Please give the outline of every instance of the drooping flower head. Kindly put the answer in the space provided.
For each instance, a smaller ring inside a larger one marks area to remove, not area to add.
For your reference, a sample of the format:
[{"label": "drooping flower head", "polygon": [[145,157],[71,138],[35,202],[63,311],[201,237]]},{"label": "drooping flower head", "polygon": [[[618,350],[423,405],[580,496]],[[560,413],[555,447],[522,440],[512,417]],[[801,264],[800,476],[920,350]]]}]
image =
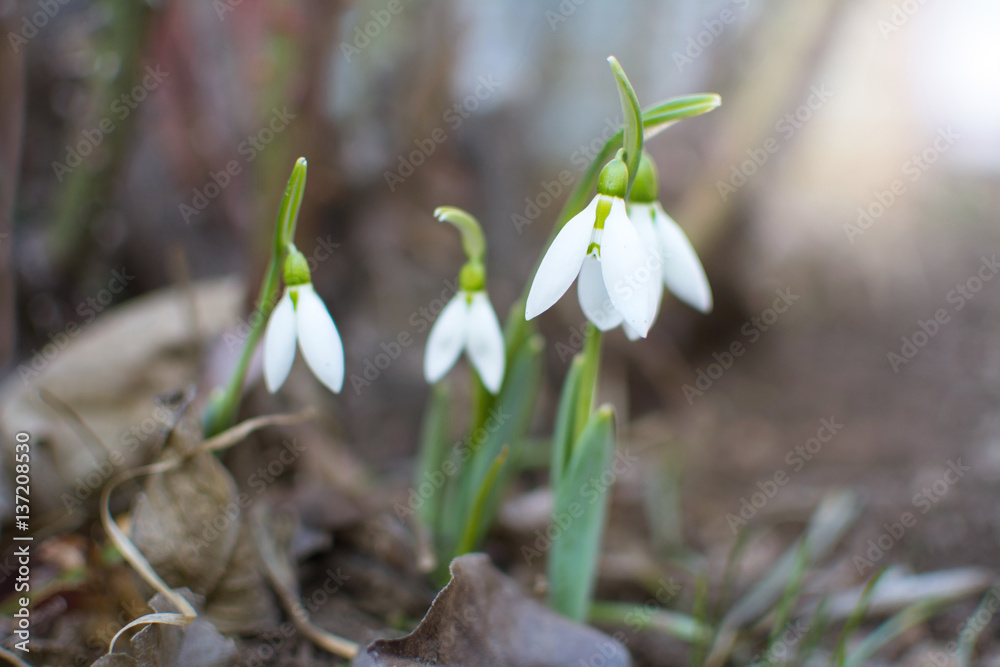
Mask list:
[{"label": "drooping flower head", "polygon": [[662,290],[658,262],[649,245],[641,237],[628,215],[625,201],[628,179],[628,171],[621,152],[603,168],[598,181],[597,194],[589,205],[565,224],[546,251],[537,271],[527,298],[525,317],[529,320],[546,311],[566,292],[575,279],[578,283],[578,295],[581,307],[588,320],[601,330],[606,331],[625,323],[641,337],[645,337],[655,318]]},{"label": "drooping flower head", "polygon": [[664,210],[657,200],[658,178],[655,163],[644,151],[630,195],[629,215],[645,242],[653,248],[661,269],[663,285],[683,302],[703,313],[711,312],[713,304],[712,293],[703,267],[693,247],[681,228]]},{"label": "drooping flower head", "polygon": [[325,305],[313,288],[306,257],[294,247],[290,245],[284,266],[285,291],[271,315],[265,332],[263,362],[265,383],[271,393],[276,392],[284,383],[293,365],[297,343],[310,370],[331,391],[339,393],[343,386],[345,365],[343,345],[336,327]]},{"label": "drooping flower head", "polygon": [[424,360],[424,375],[429,384],[437,382],[451,369],[464,349],[483,384],[492,394],[498,393],[503,381],[505,365],[505,345],[499,322],[485,289],[486,275],[483,259],[485,252],[485,241],[478,223],[470,214],[453,207],[440,207],[434,211],[437,219],[456,225],[462,234],[463,246],[468,257],[459,274],[459,290],[441,312],[431,329]]}]

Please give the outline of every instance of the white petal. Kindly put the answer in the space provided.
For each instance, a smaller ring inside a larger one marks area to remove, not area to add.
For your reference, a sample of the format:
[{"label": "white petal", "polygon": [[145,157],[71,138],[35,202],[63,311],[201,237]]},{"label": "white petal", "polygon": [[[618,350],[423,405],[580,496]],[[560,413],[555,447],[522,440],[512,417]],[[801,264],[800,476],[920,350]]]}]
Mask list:
[{"label": "white petal", "polygon": [[634,341],[643,337],[634,329],[627,323],[623,323],[623,329],[627,337],[630,341]]},{"label": "white petal", "polygon": [[498,319],[486,293],[481,291],[474,294],[468,310],[467,337],[467,354],[484,385],[493,394],[497,394],[502,384],[505,366],[505,343]]},{"label": "white petal", "polygon": [[579,301],[582,309],[587,319],[602,331],[608,331],[620,325],[623,319],[621,315],[614,306],[609,296],[605,286],[600,262],[592,255],[588,255],[581,268],[577,284]]},{"label": "white petal", "polygon": [[276,392],[283,384],[289,373],[294,361],[296,345],[296,327],[295,310],[287,289],[272,312],[266,328],[264,338],[263,367],[265,382],[268,390],[272,393]]},{"label": "white petal", "polygon": [[587,207],[567,222],[550,245],[543,258],[536,273],[526,302],[525,317],[530,320],[548,309],[561,298],[576,278],[587,252],[596,216],[598,199],[596,196]]},{"label": "white petal", "polygon": [[664,212],[658,202],[655,206],[655,227],[659,237],[664,258],[662,275],[667,288],[681,300],[704,313],[711,312],[713,305],[712,293],[703,267],[692,245],[678,224]]},{"label": "white petal", "polygon": [[[629,218],[648,253],[653,257],[649,265],[653,271],[662,273],[663,254],[654,224],[654,217],[653,206],[649,204],[633,204],[628,210]],[[656,308],[653,318],[654,323],[658,315],[662,299],[663,285],[661,281],[656,281],[654,298],[656,303]],[[632,335],[626,330],[630,340],[635,340],[639,337],[633,328]]]},{"label": "white petal", "polygon": [[430,332],[424,359],[424,378],[430,383],[434,383],[441,379],[451,368],[459,356],[465,344],[468,324],[468,306],[466,292],[459,291],[440,313]]},{"label": "white petal", "polygon": [[611,211],[606,220],[601,245],[601,264],[605,285],[613,304],[623,317],[642,337],[646,336],[655,318],[660,294],[660,274],[655,256],[647,250],[626,213],[624,200],[614,198]]},{"label": "white petal", "polygon": [[336,327],[324,303],[315,292],[311,284],[307,284],[298,288],[298,297],[296,307],[299,345],[307,364],[315,376],[333,392],[339,393],[343,386],[345,367],[344,352],[342,342]]}]

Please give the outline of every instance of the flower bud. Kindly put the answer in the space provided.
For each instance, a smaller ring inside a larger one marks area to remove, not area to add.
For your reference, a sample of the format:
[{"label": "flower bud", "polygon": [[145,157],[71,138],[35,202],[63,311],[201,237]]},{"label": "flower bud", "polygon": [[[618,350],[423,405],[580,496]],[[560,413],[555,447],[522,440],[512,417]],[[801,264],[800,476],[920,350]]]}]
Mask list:
[{"label": "flower bud", "polygon": [[602,170],[599,176],[597,188],[598,193],[604,195],[624,199],[626,194],[628,183],[628,169],[623,159],[623,151],[619,150],[618,155],[612,160],[608,162]]},{"label": "flower bud", "polygon": [[311,278],[307,260],[305,256],[293,246],[290,246],[288,252],[284,265],[284,278],[285,284],[289,287],[293,287],[310,283]]},{"label": "flower bud", "polygon": [[656,201],[658,193],[658,176],[655,164],[649,155],[644,150],[639,165],[630,195],[630,201],[634,203],[648,204]]}]

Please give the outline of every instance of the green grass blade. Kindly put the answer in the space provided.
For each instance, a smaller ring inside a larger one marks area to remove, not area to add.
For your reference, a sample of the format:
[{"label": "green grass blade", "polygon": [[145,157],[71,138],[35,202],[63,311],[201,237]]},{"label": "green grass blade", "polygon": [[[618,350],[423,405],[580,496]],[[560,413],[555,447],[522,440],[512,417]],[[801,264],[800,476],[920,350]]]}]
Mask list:
[{"label": "green grass blade", "polygon": [[569,456],[572,449],[572,441],[576,419],[577,398],[580,391],[580,383],[585,360],[581,354],[576,354],[573,359],[562,389],[556,416],[551,450],[550,481],[552,489],[559,488],[560,481],[569,462]]},{"label": "green grass blade", "polygon": [[717,620],[721,618],[724,612],[728,608],[735,593],[738,565],[744,552],[749,545],[752,531],[748,528],[739,532],[735,541],[727,556],[727,560],[716,604],[712,613],[712,619]]},{"label": "green grass blade", "polygon": [[[445,383],[438,383],[433,387],[422,427],[420,446],[413,482],[413,491],[424,501],[417,507],[417,515],[424,524],[436,532],[440,525],[440,509],[444,494],[444,486],[453,479],[444,472],[444,462],[447,451],[448,408],[450,397],[450,393]],[[422,491],[422,486],[429,483],[433,491],[426,498]]]},{"label": "green grass blade", "polygon": [[574,448],[570,463],[555,494],[553,520],[558,530],[553,538],[548,559],[549,603],[552,608],[571,619],[582,622],[587,618],[595,583],[609,490],[608,486],[595,482],[611,465],[614,448],[614,420],[612,408],[604,405],[595,412]]},{"label": "green grass blade", "polygon": [[623,112],[623,146],[625,153],[625,163],[628,169],[628,180],[626,195],[630,191],[637,173],[642,152],[644,136],[642,111],[635,92],[622,67],[614,56],[610,56],[608,60],[615,78]]},{"label": "green grass blade", "polygon": [[664,609],[651,610],[643,605],[615,602],[595,602],[590,606],[589,621],[611,625],[626,626],[634,631],[645,630],[653,630],[690,643],[702,642],[710,630],[694,618],[679,612]]},{"label": "green grass blade", "polygon": [[695,667],[702,664],[712,638],[711,626],[708,621],[709,611],[710,581],[708,574],[703,571],[696,576],[693,612],[695,621],[708,630],[696,639],[692,644],[688,662],[691,667]]},{"label": "green grass blade", "polygon": [[828,625],[829,618],[828,607],[828,598],[824,596],[817,607],[815,612],[810,620],[808,629],[806,634],[801,641],[793,664],[794,667],[800,667],[805,664],[817,647]]},{"label": "green grass blade", "polygon": [[476,546],[476,536],[484,533],[488,526],[481,525],[490,517],[486,517],[484,511],[487,499],[495,487],[499,474],[505,463],[509,452],[509,447],[504,444],[500,453],[492,463],[482,484],[476,495],[471,511],[468,516],[465,528],[458,544],[457,550],[459,554],[471,552]]},{"label": "green grass blade", "polygon": [[834,547],[857,517],[861,507],[856,495],[848,491],[839,491],[824,497],[810,519],[805,535],[787,550],[769,572],[727,612],[720,624],[720,628],[706,662],[709,665],[721,665],[729,655],[741,629],[750,622],[764,614],[781,596],[793,568],[800,542],[809,544],[809,563],[813,563],[824,556]]},{"label": "green grass blade", "polygon": [[979,635],[989,622],[983,623],[977,619],[981,611],[986,610],[991,621],[994,612],[987,606],[1000,598],[1000,581],[986,593],[975,611],[967,620],[958,638],[958,646],[956,659],[957,667],[970,667],[973,652]]},{"label": "green grass blade", "polygon": [[[459,459],[466,460],[459,481],[460,490],[444,511],[456,513],[460,518],[451,524],[464,530],[479,492],[504,445],[509,446],[512,458],[517,459],[535,407],[535,400],[541,376],[541,352],[544,344],[541,336],[534,336],[526,340],[517,352],[501,390],[481,428],[471,433],[460,448]],[[501,472],[496,484],[491,487],[481,508],[485,515],[477,523],[478,528],[472,543],[476,549],[492,522],[513,466],[508,466]],[[453,557],[463,552],[454,552]]]},{"label": "green grass blade", "polygon": [[831,664],[841,667],[845,664],[847,643],[860,626],[867,612],[877,584],[887,569],[883,568],[870,579],[863,590],[856,604],[852,610],[839,637],[832,656]]},{"label": "green grass blade", "polygon": [[792,571],[782,597],[777,607],[773,626],[768,641],[768,649],[772,646],[784,629],[790,618],[795,604],[800,597],[802,584],[809,561],[809,547],[807,542],[803,541],[798,549]]},{"label": "green grass blade", "polygon": [[912,604],[885,622],[868,635],[848,657],[840,663],[846,667],[863,667],[877,651],[894,639],[912,628],[922,624],[937,614],[942,608],[941,600],[928,600]]}]

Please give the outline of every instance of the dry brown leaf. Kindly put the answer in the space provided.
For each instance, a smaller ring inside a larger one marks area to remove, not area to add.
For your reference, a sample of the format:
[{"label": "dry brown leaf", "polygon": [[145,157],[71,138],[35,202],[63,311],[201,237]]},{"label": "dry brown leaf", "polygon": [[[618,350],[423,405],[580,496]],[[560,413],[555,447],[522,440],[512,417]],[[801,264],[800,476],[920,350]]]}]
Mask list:
[{"label": "dry brown leaf", "polygon": [[[97,500],[102,486],[114,475],[139,463],[152,446],[161,444],[166,411],[158,407],[155,398],[197,381],[201,361],[198,355],[200,337],[217,335],[237,322],[244,293],[237,279],[222,279],[197,284],[191,289],[196,305],[198,331],[193,330],[189,293],[176,289],[166,289],[132,300],[103,314],[89,324],[80,321],[55,336],[60,345],[53,342],[15,367],[0,390],[0,432],[6,458],[11,456],[15,432],[26,431],[32,435],[33,514],[65,513],[67,497],[84,503]],[[43,388],[72,408],[111,452],[92,442],[83,442],[72,427],[38,397]]]},{"label": "dry brown leaf", "polygon": [[353,661],[354,667],[415,667],[428,665],[475,667],[577,667],[581,664],[600,664],[606,667],[630,667],[631,659],[625,647],[600,631],[573,622],[555,613],[523,594],[516,583],[496,569],[485,554],[467,554],[453,560],[450,567],[452,580],[439,594],[416,630],[404,638],[375,640]]}]

